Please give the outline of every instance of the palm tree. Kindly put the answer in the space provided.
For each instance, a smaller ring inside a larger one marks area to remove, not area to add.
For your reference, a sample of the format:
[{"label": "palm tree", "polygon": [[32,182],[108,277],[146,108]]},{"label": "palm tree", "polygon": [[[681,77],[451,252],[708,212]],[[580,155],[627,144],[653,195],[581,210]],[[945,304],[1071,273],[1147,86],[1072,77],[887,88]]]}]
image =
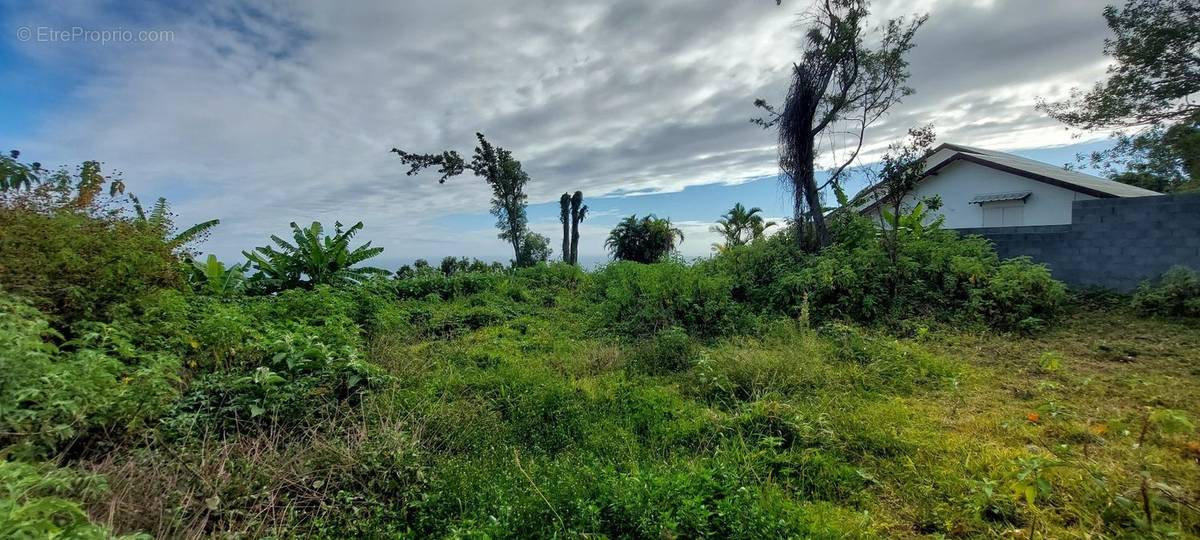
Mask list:
[{"label": "palm tree", "polygon": [[567,263],[571,263],[570,237],[571,233],[570,211],[571,195],[564,192],[560,198],[560,220],[563,228],[562,245],[562,252],[563,262]]},{"label": "palm tree", "polygon": [[724,244],[713,244],[713,248],[718,252],[759,240],[763,238],[766,229],[777,224],[773,222],[766,222],[760,214],[763,210],[757,206],[748,210],[740,203],[736,203],[732,209],[721,217],[710,230],[721,235],[724,240]]},{"label": "palm tree", "polygon": [[615,259],[646,263],[652,263],[663,259],[675,250],[677,244],[684,240],[683,232],[672,225],[669,219],[658,218],[652,214],[646,216],[639,220],[635,214],[622,219],[610,233],[605,243],[606,247]]},{"label": "palm tree", "polygon": [[583,199],[583,195],[581,191],[576,191],[570,198],[571,240],[570,243],[570,263],[574,265],[578,265],[578,245],[580,237],[579,225],[585,218],[588,212],[588,206],[582,204]]},{"label": "palm tree", "polygon": [[334,285],[355,283],[376,275],[389,275],[390,271],[373,267],[353,268],[356,264],[378,255],[383,251],[382,247],[371,248],[371,241],[352,250],[348,246],[353,236],[364,227],[361,221],[345,230],[340,222],[336,222],[334,236],[323,236],[323,226],[318,222],[314,222],[307,228],[302,228],[292,221],[294,243],[286,241],[274,235],[270,236],[279,249],[269,246],[256,248],[253,252],[243,252],[257,273],[251,278],[258,288],[268,292],[296,287],[310,288],[319,284],[329,284]]},{"label": "palm tree", "polygon": [[129,198],[133,203],[136,216],[135,222],[142,226],[156,229],[162,232],[164,239],[171,248],[175,249],[190,243],[204,235],[221,222],[217,218],[196,224],[176,234],[172,234],[174,227],[169,210],[169,206],[165,198],[161,197],[157,200],[151,211],[147,213],[136,196],[130,194]]}]

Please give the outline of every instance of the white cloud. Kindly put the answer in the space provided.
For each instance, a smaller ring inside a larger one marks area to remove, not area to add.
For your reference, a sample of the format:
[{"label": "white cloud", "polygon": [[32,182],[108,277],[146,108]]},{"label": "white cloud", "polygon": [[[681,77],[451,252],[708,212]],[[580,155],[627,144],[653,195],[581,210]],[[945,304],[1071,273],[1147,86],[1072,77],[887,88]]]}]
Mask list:
[{"label": "white cloud", "polygon": [[[52,68],[88,74],[20,148],[43,162],[68,163],[96,157],[125,172],[132,189],[145,196],[169,194],[184,222],[219,217],[224,221],[206,248],[228,258],[286,229],[287,221],[366,221],[363,237],[386,247],[390,259],[508,253],[493,231],[456,228],[444,215],[486,211],[489,194],[478,179],[462,176],[439,186],[432,174],[408,178],[389,149],[470,151],[475,130],[514,152],[532,175],[531,202],[554,201],[565,190],[581,189],[590,197],[613,193],[676,192],[692,184],[738,181],[775,172],[773,137],[750,124],[754,97],[779,98],[800,36],[793,13],[799,2],[693,0],[560,2],[551,1],[319,2],[257,6],[221,2],[126,16],[112,6],[70,9],[37,3],[4,15],[9,25],[121,25],[173,30],[174,42],[107,47],[29,43],[21,51]],[[1005,149],[1070,143],[1069,133],[1032,109],[1036,95],[1057,96],[1102,74],[1101,41],[1105,32],[1096,1],[1020,1],[926,0],[918,5],[895,0],[876,2],[877,11],[890,15],[928,9],[930,17],[912,57],[914,95],[871,135],[868,159],[913,125],[935,121],[942,139]],[[605,230],[585,224],[583,254],[601,255]],[[685,243],[708,245],[701,222],[683,221],[700,236]],[[537,223],[537,230],[555,239],[556,223]]]}]

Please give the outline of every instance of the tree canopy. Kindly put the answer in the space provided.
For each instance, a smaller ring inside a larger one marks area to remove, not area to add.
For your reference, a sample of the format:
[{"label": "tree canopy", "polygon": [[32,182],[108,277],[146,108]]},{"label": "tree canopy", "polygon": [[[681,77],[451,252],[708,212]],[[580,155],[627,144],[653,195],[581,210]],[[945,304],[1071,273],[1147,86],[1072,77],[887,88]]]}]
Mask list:
[{"label": "tree canopy", "polygon": [[1102,169],[1112,179],[1160,191],[1174,191],[1196,188],[1196,180],[1200,175],[1200,102],[1196,98],[1200,91],[1200,5],[1191,0],[1127,0],[1123,7],[1107,6],[1102,13],[1113,35],[1105,41],[1104,54],[1112,58],[1106,78],[1087,90],[1073,89],[1069,99],[1052,103],[1040,100],[1037,108],[1069,126],[1083,130],[1116,129],[1114,148],[1089,155],[1084,161]]},{"label": "tree canopy", "polygon": [[765,230],[777,224],[773,222],[768,222],[759,214],[763,211],[758,206],[748,209],[739,202],[735,204],[733,208],[722,216],[710,230],[722,236],[722,242],[713,245],[715,251],[722,251],[734,247],[743,245],[764,238]]},{"label": "tree canopy", "polygon": [[684,240],[684,233],[674,226],[669,219],[659,218],[652,214],[639,219],[635,214],[622,219],[610,233],[605,243],[606,247],[615,259],[646,263],[652,263],[662,260],[675,251],[677,244]]},{"label": "tree canopy", "polygon": [[496,227],[501,231],[497,236],[511,244],[516,266],[526,266],[536,261],[525,260],[524,256],[535,251],[522,250],[521,244],[527,236],[527,217],[526,213],[527,199],[524,189],[530,177],[524,172],[519,161],[513,158],[511,152],[488,142],[482,133],[475,133],[478,140],[472,159],[468,162],[456,151],[450,150],[435,154],[415,154],[394,147],[391,151],[398,155],[403,163],[410,166],[407,175],[414,175],[427,168],[436,167],[440,176],[439,183],[444,183],[449,178],[470,171],[476,176],[484,179],[492,189],[491,212],[497,219]]}]

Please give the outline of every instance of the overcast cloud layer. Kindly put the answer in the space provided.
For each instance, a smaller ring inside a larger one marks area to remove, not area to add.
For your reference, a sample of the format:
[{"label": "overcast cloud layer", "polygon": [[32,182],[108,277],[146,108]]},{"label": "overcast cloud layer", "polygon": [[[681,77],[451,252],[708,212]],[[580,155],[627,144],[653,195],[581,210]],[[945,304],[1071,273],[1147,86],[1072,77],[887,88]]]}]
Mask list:
[{"label": "overcast cloud layer", "polygon": [[[775,173],[773,136],[750,124],[755,96],[777,102],[784,91],[799,32],[795,13],[807,4],[766,0],[494,1],[255,3],[256,8],[224,3],[132,8],[96,3],[5,3],[2,18],[8,52],[24,71],[8,76],[55,81],[47,101],[0,105],[22,125],[0,125],[27,157],[54,164],[97,158],[124,172],[131,189],[145,198],[165,194],[186,223],[218,216],[223,223],[203,249],[230,258],[286,229],[287,221],[366,221],[365,238],[387,247],[388,262],[457,255],[507,257],[485,215],[489,193],[481,180],[462,176],[439,186],[433,174],[408,178],[390,149],[470,151],[476,130],[514,152],[534,179],[528,187],[531,203],[554,202],[563,191],[583,190],[588,197],[674,191],[693,185],[740,182]],[[934,123],[942,140],[1005,150],[1045,147],[1081,142],[1033,108],[1036,96],[1060,97],[1072,86],[1089,85],[1104,73],[1102,2],[1094,0],[929,0],[874,3],[877,17],[929,12],[911,59],[913,95],[870,135],[869,146],[881,149],[912,125]],[[73,27],[173,31],[169,43],[51,43],[16,40],[16,28]],[[602,254],[602,236],[624,209],[618,199],[586,224],[584,256]],[[691,232],[684,253],[698,255],[708,251],[707,225],[715,216],[671,215]],[[535,229],[557,239],[558,221],[545,212],[535,215]]]}]

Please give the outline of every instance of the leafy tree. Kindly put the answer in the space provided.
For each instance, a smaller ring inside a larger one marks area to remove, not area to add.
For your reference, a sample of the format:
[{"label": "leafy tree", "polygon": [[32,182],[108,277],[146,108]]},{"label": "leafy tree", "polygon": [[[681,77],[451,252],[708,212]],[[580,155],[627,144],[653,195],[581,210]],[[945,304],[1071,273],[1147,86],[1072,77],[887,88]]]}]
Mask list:
[{"label": "leafy tree", "polygon": [[552,253],[550,246],[550,238],[532,231],[527,231],[521,243],[521,252],[519,258],[523,262],[517,266],[531,266],[535,264],[547,261]]},{"label": "leafy tree", "polygon": [[257,273],[250,280],[255,288],[265,293],[292,288],[311,288],[316,285],[355,283],[375,275],[386,275],[391,273],[383,269],[371,267],[353,267],[358,263],[376,256],[384,250],[380,247],[372,248],[370,242],[353,249],[349,245],[350,241],[357,232],[363,228],[363,223],[359,222],[345,230],[339,221],[332,236],[323,236],[324,230],[320,222],[313,222],[308,228],[302,228],[292,221],[293,243],[272,234],[271,239],[278,247],[266,246],[243,252]]},{"label": "leafy tree", "polygon": [[935,131],[931,125],[917,128],[909,128],[908,133],[908,141],[901,144],[893,144],[889,146],[889,152],[882,157],[877,184],[865,192],[880,198],[876,201],[890,206],[891,212],[879,212],[884,224],[894,231],[898,224],[898,220],[904,211],[903,202],[915,188],[925,175],[925,159],[936,137]]},{"label": "leafy tree", "polygon": [[101,162],[92,160],[84,161],[73,174],[64,167],[53,170],[46,169],[39,162],[25,163],[19,162],[20,152],[12,149],[7,155],[0,155],[0,195],[5,206],[22,208],[45,213],[61,211],[77,211],[94,214],[106,211],[103,202],[98,198],[107,186],[110,199],[125,192],[125,184],[120,173],[103,174]]},{"label": "leafy tree", "polygon": [[579,225],[585,218],[588,211],[588,207],[582,204],[583,200],[583,195],[581,191],[576,191],[572,196],[570,201],[571,223],[570,263],[576,265],[578,264],[578,243],[580,238]]},{"label": "leafy tree", "polygon": [[625,218],[610,232],[605,245],[615,259],[646,263],[658,262],[671,254],[676,248],[676,243],[685,240],[681,230],[673,226],[669,219],[658,218],[652,214],[646,216],[639,220],[635,214]]},{"label": "leafy tree", "polygon": [[[936,137],[933,127],[929,126],[908,129],[908,140],[903,143],[889,145],[889,152],[883,155],[876,185],[864,192],[876,196],[880,206],[879,215],[884,231],[880,239],[888,260],[887,277],[889,301],[895,303],[898,298],[898,289],[904,269],[900,259],[904,235],[919,237],[923,232],[927,210],[937,210],[929,206],[940,206],[940,201],[919,202],[911,209],[904,207],[905,200],[925,176],[925,160]],[[940,227],[940,218],[935,227]]]},{"label": "leafy tree", "polygon": [[[869,11],[867,0],[821,0],[808,15],[810,23],[806,33],[800,61],[793,64],[791,84],[782,108],[773,107],[760,98],[754,104],[766,111],[767,117],[755,119],[755,124],[778,132],[779,163],[783,180],[793,195],[793,217],[797,227],[811,226],[812,235],[797,234],[804,247],[813,250],[829,245],[830,235],[825,221],[821,193],[825,187],[838,185],[844,172],[856,160],[864,141],[866,130],[887,113],[892,106],[914,91],[904,84],[909,76],[905,54],[915,46],[913,39],[917,30],[928,18],[923,16],[911,21],[900,18],[890,20],[878,30],[877,45],[869,48],[864,39]],[[815,159],[823,151],[841,157],[825,183],[818,186],[815,177]],[[818,141],[829,141],[824,148]]]},{"label": "leafy tree", "polygon": [[1200,174],[1200,103],[1193,98],[1200,90],[1200,6],[1191,0],[1127,0],[1123,7],[1107,6],[1102,13],[1113,35],[1105,40],[1104,53],[1113,59],[1105,80],[1097,83],[1089,90],[1074,89],[1069,99],[1055,104],[1040,100],[1037,108],[1071,127],[1085,130],[1112,129],[1122,130],[1114,134],[1117,144],[1109,150],[1094,153],[1085,160],[1104,169],[1111,179],[1162,191],[1193,189]]},{"label": "leafy tree", "polygon": [[763,210],[757,206],[748,210],[740,203],[736,203],[734,207],[720,218],[710,230],[722,235],[723,243],[713,245],[714,249],[719,252],[734,247],[743,245],[763,238],[766,229],[777,224],[773,222],[766,222],[760,214]]},{"label": "leafy tree", "polygon": [[1150,126],[1133,133],[1115,133],[1113,138],[1116,142],[1112,148],[1079,156],[1076,161],[1100,170],[1112,180],[1160,192],[1183,192],[1200,190],[1200,116],[1168,126],[1162,125]]},{"label": "leafy tree", "polygon": [[6,155],[0,153],[0,191],[14,190],[22,188],[31,189],[33,185],[41,182],[41,177],[44,170],[39,162],[33,162],[28,164],[18,161],[21,152],[17,150],[12,150]]},{"label": "leafy tree", "polygon": [[435,167],[440,174],[439,183],[443,183],[449,178],[470,171],[476,176],[483,178],[492,187],[491,212],[497,219],[496,227],[501,231],[497,237],[512,244],[515,262],[519,266],[525,266],[532,263],[524,259],[520,243],[526,238],[527,222],[526,209],[527,197],[523,189],[529,180],[519,161],[513,158],[510,151],[490,144],[481,133],[475,133],[479,143],[476,147],[472,159],[468,163],[456,150],[444,151],[439,154],[415,154],[396,148],[390,150],[398,155],[403,163],[411,167],[406,174],[412,176],[426,168]]}]

